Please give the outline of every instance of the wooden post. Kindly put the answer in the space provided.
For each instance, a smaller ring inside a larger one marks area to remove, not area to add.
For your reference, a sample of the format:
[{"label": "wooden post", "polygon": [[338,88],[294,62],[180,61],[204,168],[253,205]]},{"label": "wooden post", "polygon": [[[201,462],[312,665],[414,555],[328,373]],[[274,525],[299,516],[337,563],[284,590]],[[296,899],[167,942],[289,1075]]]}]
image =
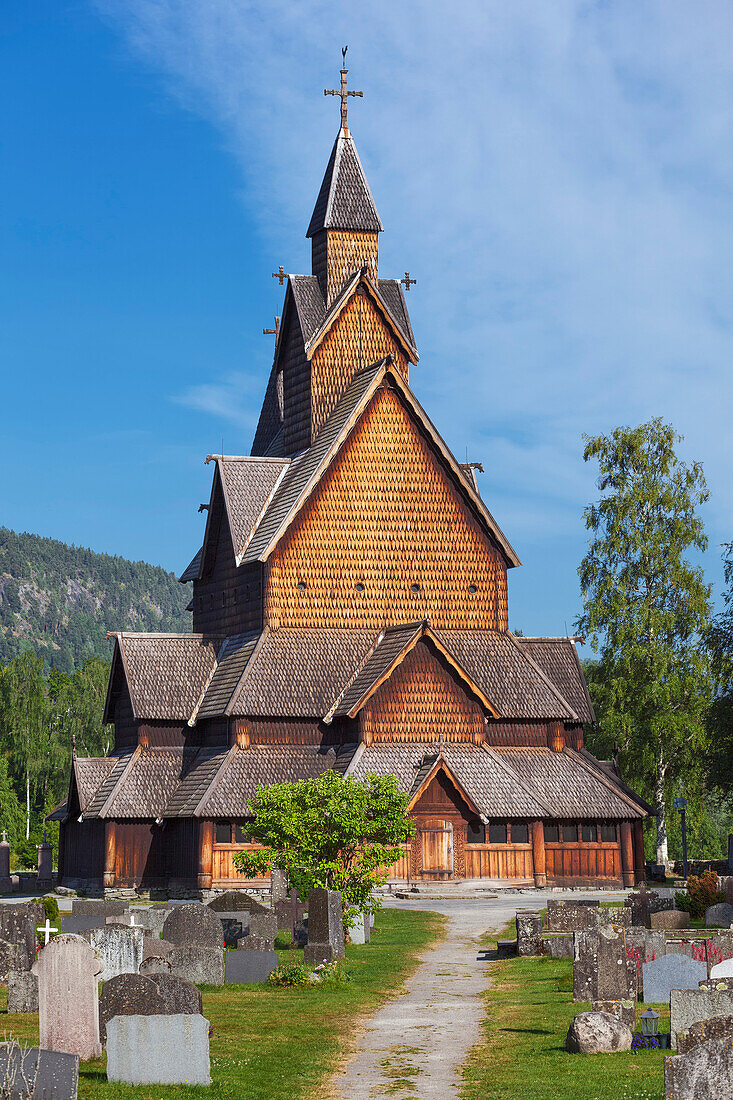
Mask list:
[{"label": "wooden post", "polygon": [[546,858],[544,838],[544,829],[542,821],[533,821],[531,824],[531,831],[533,851],[533,863],[534,881],[536,887],[545,887],[547,882],[546,873]]},{"label": "wooden post", "polygon": [[634,843],[635,865],[635,878],[636,884],[644,883],[646,878],[643,824],[642,819],[636,819],[634,822]]},{"label": "wooden post", "polygon": [[199,827],[199,852],[198,887],[201,891],[211,889],[212,884],[213,847],[214,839],[214,821],[201,821]]},{"label": "wooden post", "polygon": [[116,822],[108,819],[105,823],[105,859],[103,879],[103,888],[114,888],[116,879]]},{"label": "wooden post", "polygon": [[621,854],[622,878],[624,887],[633,887],[634,883],[634,849],[631,823],[628,821],[621,822]]}]

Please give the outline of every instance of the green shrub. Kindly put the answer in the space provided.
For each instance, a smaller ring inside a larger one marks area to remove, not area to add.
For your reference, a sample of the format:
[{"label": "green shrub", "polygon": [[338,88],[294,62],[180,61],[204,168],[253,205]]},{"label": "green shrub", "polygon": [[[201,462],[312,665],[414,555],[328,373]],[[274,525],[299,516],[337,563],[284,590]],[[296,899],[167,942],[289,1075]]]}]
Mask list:
[{"label": "green shrub", "polygon": [[290,932],[281,929],[276,935],[274,942],[274,948],[276,951],[287,950],[292,946],[292,936]]},{"label": "green shrub", "polygon": [[270,984],[281,987],[285,986],[290,987],[303,987],[310,984],[309,970],[301,964],[282,964],[270,973],[268,980]]},{"label": "green shrub", "polygon": [[706,909],[720,902],[725,900],[725,895],[719,891],[717,872],[710,870],[699,876],[689,875],[687,886],[687,893],[676,892],[675,897],[676,906],[680,911],[688,912],[693,919],[700,919],[704,916]]},{"label": "green shrub", "polygon": [[46,916],[52,923],[58,921],[60,916],[58,902],[55,897],[49,896],[47,897],[34,898],[33,901],[43,905],[45,910]]}]

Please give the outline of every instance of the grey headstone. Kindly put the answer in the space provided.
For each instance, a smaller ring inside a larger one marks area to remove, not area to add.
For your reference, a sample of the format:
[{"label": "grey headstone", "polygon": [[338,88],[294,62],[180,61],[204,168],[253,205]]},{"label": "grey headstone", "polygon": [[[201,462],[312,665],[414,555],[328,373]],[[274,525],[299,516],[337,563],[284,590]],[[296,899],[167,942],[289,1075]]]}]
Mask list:
[{"label": "grey headstone", "polygon": [[733,990],[733,978],[709,978],[699,983],[699,988],[708,991],[720,991]]},{"label": "grey headstone", "polygon": [[733,1039],[733,1015],[715,1016],[692,1025],[688,1030],[677,1033],[677,1050],[679,1054],[685,1054],[701,1044],[719,1038]]},{"label": "grey headstone", "polygon": [[558,933],[556,934],[544,935],[542,938],[542,954],[555,958],[573,958],[574,948],[573,933],[562,934]]},{"label": "grey headstone", "polygon": [[599,924],[608,924],[623,927],[630,927],[632,923],[631,919],[632,915],[630,907],[619,905],[617,906],[605,906],[599,908]]},{"label": "grey headstone", "polygon": [[212,948],[192,945],[190,946],[175,946],[168,956],[172,969],[172,973],[192,983],[219,986],[224,984],[224,948]]},{"label": "grey headstone", "polygon": [[698,990],[672,990],[670,994],[670,1015],[671,1047],[676,1050],[676,1033],[687,1030],[693,1025],[714,1016],[733,1015],[733,990]]},{"label": "grey headstone", "polygon": [[150,978],[138,974],[126,973],[112,978],[103,984],[99,1000],[99,1021],[100,1041],[104,1044],[106,1040],[106,1031],[109,1021],[114,1017],[122,1015],[150,1015],[164,1013],[165,1005],[156,985]]},{"label": "grey headstone", "polygon": [[726,902],[722,902],[708,908],[705,913],[705,923],[706,927],[719,927],[727,929],[730,928],[733,921],[733,905]]},{"label": "grey headstone", "polygon": [[517,954],[521,956],[538,956],[543,954],[542,935],[543,937],[542,919],[539,912],[531,910],[517,910],[516,916],[517,938]]},{"label": "grey headstone", "polygon": [[135,1084],[167,1084],[210,1085],[209,1034],[209,1022],[202,1015],[179,1014],[175,1015],[141,1015],[117,1016],[109,1022],[107,1033],[107,1080]]},{"label": "grey headstone", "polygon": [[222,950],[224,942],[223,928],[216,911],[198,902],[177,907],[170,913],[163,926],[163,938],[177,946],[195,946]]},{"label": "grey headstone", "polygon": [[666,1100],[720,1100],[725,1097],[733,1096],[733,1044],[729,1038],[717,1038],[693,1048],[689,1053],[672,1057],[666,1057],[664,1061],[664,1093]]},{"label": "grey headstone", "polygon": [[39,1008],[38,993],[38,977],[30,971],[21,971],[11,970],[8,975],[8,992],[7,1009],[8,1013],[37,1013]]},{"label": "grey headstone", "polygon": [[273,942],[278,930],[277,925],[277,914],[273,912],[255,913],[250,914],[249,929],[250,934]]},{"label": "grey headstone", "polygon": [[710,970],[710,979],[729,978],[733,978],[733,959],[729,958],[713,965]]},{"label": "grey headstone", "polygon": [[[32,1048],[23,1051],[9,1043],[0,1043],[0,1082],[15,1080],[16,1084],[8,1089],[7,1100],[77,1100],[78,1093],[79,1055]],[[36,1084],[32,1093],[24,1086],[23,1081]]]},{"label": "grey headstone", "polygon": [[369,921],[365,922],[365,914],[359,913],[349,925],[347,930],[352,944],[357,945],[362,945],[367,942],[366,935]]},{"label": "grey headstone", "polygon": [[332,944],[326,943],[313,943],[309,941],[304,948],[304,962],[306,966],[317,966],[323,963],[330,963],[336,958]]},{"label": "grey headstone", "polygon": [[287,883],[288,883],[287,873],[278,868],[272,868],[270,876],[271,884],[271,895],[273,906],[279,901],[286,897],[288,889]]},{"label": "grey headstone", "polygon": [[27,970],[27,952],[24,943],[11,943],[4,940],[0,940],[0,982],[7,982],[10,971]]},{"label": "grey headstone", "polygon": [[166,940],[157,938],[153,936],[145,935],[143,942],[143,960],[155,957],[167,957],[173,949],[174,945]]},{"label": "grey headstone", "polygon": [[651,913],[674,908],[674,901],[672,897],[663,896],[661,892],[654,891],[650,892],[643,889],[629,895],[625,902],[631,911],[631,925],[636,926],[642,926],[649,927],[649,921]]},{"label": "grey headstone", "polygon": [[250,951],[231,951],[226,953],[225,974],[225,982],[230,983],[253,983],[266,981],[270,974],[278,965],[278,953],[273,951],[266,951],[252,950]]},{"label": "grey headstone", "polygon": [[246,936],[250,929],[250,915],[248,910],[241,910],[243,911],[225,913],[217,910],[217,915],[221,923],[224,940],[225,947],[236,947],[238,941],[242,936]]},{"label": "grey headstone", "polygon": [[677,910],[659,910],[661,911],[651,913],[649,918],[650,926],[653,930],[685,930],[690,928],[690,914]]},{"label": "grey headstone", "polygon": [[589,1054],[618,1052],[631,1049],[632,1037],[631,1030],[618,1017],[602,1012],[585,1012],[576,1016],[571,1024],[566,1037],[565,1047],[568,1052]]},{"label": "grey headstone", "polygon": [[207,907],[217,912],[230,912],[247,911],[251,913],[258,912],[269,912],[269,909],[243,890],[233,890],[219,895],[207,903]]},{"label": "grey headstone", "polygon": [[72,913],[61,915],[61,929],[63,933],[82,934],[96,928],[102,928],[106,926],[106,918],[102,915],[76,915]]},{"label": "grey headstone", "polygon": [[643,1000],[647,1003],[667,1003],[672,990],[698,990],[700,980],[705,980],[707,976],[707,966],[705,962],[701,962],[680,954],[668,954],[643,964],[642,986]]},{"label": "grey headstone", "polygon": [[140,965],[139,973],[144,976],[148,976],[159,974],[171,974],[172,970],[171,964],[167,957],[161,956],[152,956],[144,959]]},{"label": "grey headstone", "polygon": [[104,965],[100,980],[105,982],[120,974],[137,974],[143,958],[143,946],[145,935],[144,930],[112,924],[101,929],[92,929],[87,934],[90,943],[101,955]]},{"label": "grey headstone", "polygon": [[636,1003],[630,1000],[621,1000],[617,1001],[599,1001],[593,1002],[593,1012],[603,1012],[613,1016],[620,1020],[633,1032],[636,1021]]},{"label": "grey headstone", "polygon": [[130,910],[129,914],[125,914],[125,919],[130,919],[134,926],[141,927],[148,932],[160,934],[171,909],[163,907],[151,907],[149,908],[135,908]]},{"label": "grey headstone", "polygon": [[102,1048],[99,1040],[98,981],[104,963],[99,954],[84,938],[71,934],[61,934],[52,939],[40,952],[32,968],[38,978],[39,990],[39,1025],[40,1045],[44,1049],[76,1054],[83,1060],[98,1057]]},{"label": "grey headstone", "polygon": [[547,904],[547,913],[546,930],[550,932],[572,932],[588,930],[598,926],[600,922],[600,909],[598,901],[572,902],[549,900]]},{"label": "grey headstone", "polygon": [[72,903],[72,915],[77,916],[95,916],[104,918],[108,916],[123,915],[128,910],[128,904],[121,900],[100,898],[102,899],[74,899]]},{"label": "grey headstone", "polygon": [[46,921],[45,911],[41,903],[31,903],[19,905],[0,905],[0,941],[18,945],[21,950],[14,969],[30,970],[35,960],[37,939],[36,927]]},{"label": "grey headstone", "polygon": [[170,1014],[202,1014],[202,995],[200,990],[192,983],[172,974],[157,974],[152,978],[165,1005],[165,1013]]},{"label": "grey headstone", "polygon": [[573,1001],[620,1000],[636,1000],[638,984],[637,969],[634,960],[628,957],[626,943],[623,933],[617,933],[611,927],[603,926],[596,929],[574,934],[573,980]]},{"label": "grey headstone", "polygon": [[273,951],[273,938],[249,934],[238,939],[236,945],[237,949],[243,951]]},{"label": "grey headstone", "polygon": [[316,944],[330,944],[334,958],[343,958],[345,954],[343,923],[342,898],[340,892],[315,887],[309,892],[308,907],[308,928],[309,942]]}]

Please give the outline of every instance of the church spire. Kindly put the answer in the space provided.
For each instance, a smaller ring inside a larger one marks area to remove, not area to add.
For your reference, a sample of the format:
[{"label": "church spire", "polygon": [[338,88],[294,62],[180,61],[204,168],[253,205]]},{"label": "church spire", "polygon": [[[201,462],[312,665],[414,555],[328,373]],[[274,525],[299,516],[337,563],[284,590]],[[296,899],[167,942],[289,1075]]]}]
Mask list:
[{"label": "church spire", "polygon": [[378,235],[383,228],[348,125],[347,105],[349,96],[363,97],[363,93],[348,89],[344,47],[340,89],[323,90],[325,95],[338,95],[341,100],[341,127],[334,143],[306,236],[312,239],[313,272],[318,278],[326,302],[329,306],[342,287],[357,270],[366,266],[375,282],[378,276]]}]

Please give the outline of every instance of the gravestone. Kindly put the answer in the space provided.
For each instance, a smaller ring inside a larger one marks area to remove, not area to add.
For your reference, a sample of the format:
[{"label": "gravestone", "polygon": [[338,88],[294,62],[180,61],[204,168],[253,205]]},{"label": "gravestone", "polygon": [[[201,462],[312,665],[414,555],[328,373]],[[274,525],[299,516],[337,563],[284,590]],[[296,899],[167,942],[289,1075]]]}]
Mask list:
[{"label": "gravestone", "polygon": [[671,1047],[676,1050],[676,1033],[689,1030],[692,1025],[714,1016],[733,1015],[733,990],[698,990],[672,990],[670,994],[670,1015]]},{"label": "gravestone", "polygon": [[664,1058],[664,1093],[666,1100],[719,1100],[733,1095],[733,1044],[730,1038],[717,1038],[695,1047],[686,1054]]},{"label": "gravestone", "polygon": [[229,948],[237,947],[237,941],[248,934],[250,929],[250,913],[246,910],[227,913],[221,912],[216,912],[222,926],[224,945]]},{"label": "gravestone", "polygon": [[140,975],[149,976],[163,973],[170,974],[172,970],[171,964],[167,957],[161,956],[152,956],[142,960],[139,970]]},{"label": "gravestone", "polygon": [[651,912],[649,919],[651,929],[668,931],[685,930],[690,928],[690,913],[672,909]]},{"label": "gravestone", "polygon": [[209,901],[206,907],[216,912],[232,912],[247,911],[251,913],[260,912],[271,912],[268,908],[260,903],[244,890],[226,891]]},{"label": "gravestone", "polygon": [[202,1014],[202,995],[199,989],[192,983],[172,974],[157,974],[152,978],[165,1005],[165,1013],[170,1015],[185,1014]]},{"label": "gravestone", "polygon": [[668,954],[643,964],[642,982],[643,1000],[647,1003],[667,1003],[672,990],[697,990],[701,981],[707,978],[707,966],[705,962],[698,961],[681,954]]},{"label": "gravestone", "polygon": [[722,902],[708,908],[705,913],[705,923],[706,927],[719,927],[729,929],[733,923],[733,906],[727,902]]},{"label": "gravestone", "polygon": [[627,953],[641,963],[663,956],[667,951],[667,945],[664,933],[660,931],[652,931],[643,927],[634,926],[626,930]]},{"label": "gravestone", "polygon": [[12,879],[10,875],[10,846],[7,840],[7,833],[4,829],[0,841],[0,892],[6,893],[12,889]]},{"label": "gravestone", "polygon": [[370,937],[369,914],[359,913],[349,925],[347,930],[352,944],[357,945],[362,945],[368,942]]},{"label": "gravestone", "polygon": [[53,939],[42,949],[32,968],[38,978],[39,990],[39,1028],[41,1049],[77,1054],[83,1061],[100,1055],[98,1005],[98,979],[104,965],[98,953],[84,938],[71,934],[61,934]]},{"label": "gravestone", "polygon": [[599,908],[599,924],[608,924],[623,927],[630,927],[632,923],[631,919],[632,915],[630,907],[623,905],[607,906]]},{"label": "gravestone", "polygon": [[733,978],[709,978],[699,983],[699,988],[708,991],[717,991],[733,990]]},{"label": "gravestone", "polygon": [[296,926],[305,919],[308,907],[299,899],[296,888],[291,888],[288,897],[273,904],[273,908],[276,914],[278,931],[289,931],[295,942],[296,936]]},{"label": "gravestone", "polygon": [[273,907],[280,901],[286,898],[288,890],[287,884],[288,882],[287,873],[279,868],[272,868],[270,875],[271,887],[271,896]]},{"label": "gravestone", "polygon": [[602,1012],[585,1012],[577,1015],[573,1020],[566,1036],[565,1049],[571,1053],[595,1054],[631,1050],[632,1032],[618,1017]]},{"label": "gravestone", "polygon": [[554,958],[573,958],[574,952],[574,934],[570,933],[564,934],[559,933],[555,934],[543,935],[541,942],[542,946],[542,950],[541,954]]},{"label": "gravestone", "polygon": [[192,945],[190,946],[175,946],[167,957],[171,964],[172,973],[192,983],[219,986],[224,984],[224,952],[222,948],[215,948]]},{"label": "gravestone", "polygon": [[181,905],[172,910],[163,926],[163,938],[177,946],[195,946],[213,949],[222,949],[224,941],[222,925],[215,910],[199,903]]},{"label": "gravestone", "polygon": [[621,1000],[617,1001],[599,1001],[593,1002],[593,1012],[603,1012],[615,1017],[620,1020],[633,1032],[636,1021],[636,1009],[635,1002],[628,1000]]},{"label": "gravestone", "polygon": [[232,951],[226,953],[225,966],[225,983],[249,983],[266,981],[270,974],[278,965],[278,955],[276,951],[262,950],[254,950],[250,951]]},{"label": "gravestone", "polygon": [[733,978],[733,959],[728,959],[716,964],[711,967],[709,976],[711,979],[720,978]]},{"label": "gravestone", "polygon": [[97,899],[73,899],[72,904],[72,915],[77,916],[92,916],[104,918],[108,916],[121,916],[127,912],[128,904],[121,900],[101,898]]},{"label": "gravestone", "polygon": [[277,933],[277,914],[273,912],[269,911],[265,913],[254,913],[250,914],[249,927],[249,934],[267,940],[272,943]]},{"label": "gravestone", "polygon": [[103,970],[99,981],[106,982],[121,974],[137,974],[143,958],[143,944],[145,936],[144,930],[120,925],[112,925],[99,929],[91,929],[87,935],[92,946],[99,951],[103,961]]},{"label": "gravestone", "polygon": [[23,971],[11,970],[8,975],[8,990],[7,1009],[8,1013],[35,1013],[39,1010],[38,987],[38,980],[36,975],[30,971]]},{"label": "gravestone", "polygon": [[93,929],[105,927],[105,917],[97,915],[76,915],[72,913],[68,914],[61,914],[61,929],[63,933],[81,934]]},{"label": "gravestone", "polygon": [[308,943],[305,949],[305,965],[317,965],[324,961],[328,962],[345,956],[343,924],[342,900],[340,892],[315,887],[309,893],[308,932]]},{"label": "gravestone", "polygon": [[11,943],[4,940],[0,940],[0,982],[7,982],[10,971],[17,971],[22,969],[27,970],[27,952],[24,943]]},{"label": "gravestone", "polygon": [[537,956],[543,954],[542,938],[543,934],[541,915],[536,911],[530,910],[517,910],[516,915],[517,939],[517,955],[522,956]]},{"label": "gravestone", "polygon": [[677,1048],[678,1054],[685,1054],[701,1044],[719,1038],[726,1038],[730,1041],[733,1040],[733,1015],[715,1016],[694,1024],[687,1031],[677,1032]]},{"label": "gravestone", "polygon": [[631,893],[627,898],[625,904],[631,911],[631,926],[642,926],[649,927],[650,915],[652,913],[674,908],[674,900],[670,897],[665,897],[654,891],[650,892],[643,888],[637,892]]},{"label": "gravestone", "polygon": [[714,932],[712,929],[706,942],[706,955],[708,962],[711,967],[717,964],[733,957],[733,932],[729,931]]},{"label": "gravestone", "polygon": [[173,1015],[138,1015],[118,1016],[109,1021],[107,1032],[107,1079],[111,1081],[133,1084],[167,1084],[210,1085],[209,1034],[209,1022],[202,1015],[177,1014]]},{"label": "gravestone", "polygon": [[[0,1046],[0,1085],[3,1089],[2,1096],[10,1100],[77,1100],[78,1092],[79,1058],[76,1054],[55,1052],[36,1048],[22,1049],[14,1043],[2,1042]],[[33,1085],[31,1093],[27,1085]]]},{"label": "gravestone", "polygon": [[143,941],[143,960],[155,957],[166,957],[173,949],[174,945],[166,940],[146,935]]},{"label": "gravestone", "polygon": [[100,1041],[105,1045],[107,1025],[112,1018],[119,1015],[150,1015],[165,1013],[165,1004],[158,991],[158,987],[152,979],[138,974],[125,973],[115,976],[103,984],[99,1000],[99,1025]]},{"label": "gravestone", "polygon": [[274,948],[274,943],[272,938],[254,935],[249,934],[239,938],[236,944],[237,950],[248,951],[272,951]]},{"label": "gravestone", "polygon": [[159,935],[171,910],[163,907],[151,907],[149,908],[136,908],[124,914],[120,917],[106,917],[107,923],[115,921],[134,927],[139,927],[150,933]]},{"label": "gravestone", "polygon": [[41,904],[29,902],[21,905],[0,905],[0,940],[19,946],[17,964],[12,969],[30,970],[36,957],[36,926],[45,922],[46,918],[45,910]]},{"label": "gravestone", "polygon": [[546,931],[551,932],[570,932],[583,931],[598,927],[600,920],[600,906],[598,901],[576,902],[570,902],[549,900],[547,904],[547,910]]},{"label": "gravestone", "polygon": [[616,1000],[637,1000],[638,979],[636,963],[628,957],[624,935],[607,926],[591,930],[574,934],[573,979],[573,1001]]}]

